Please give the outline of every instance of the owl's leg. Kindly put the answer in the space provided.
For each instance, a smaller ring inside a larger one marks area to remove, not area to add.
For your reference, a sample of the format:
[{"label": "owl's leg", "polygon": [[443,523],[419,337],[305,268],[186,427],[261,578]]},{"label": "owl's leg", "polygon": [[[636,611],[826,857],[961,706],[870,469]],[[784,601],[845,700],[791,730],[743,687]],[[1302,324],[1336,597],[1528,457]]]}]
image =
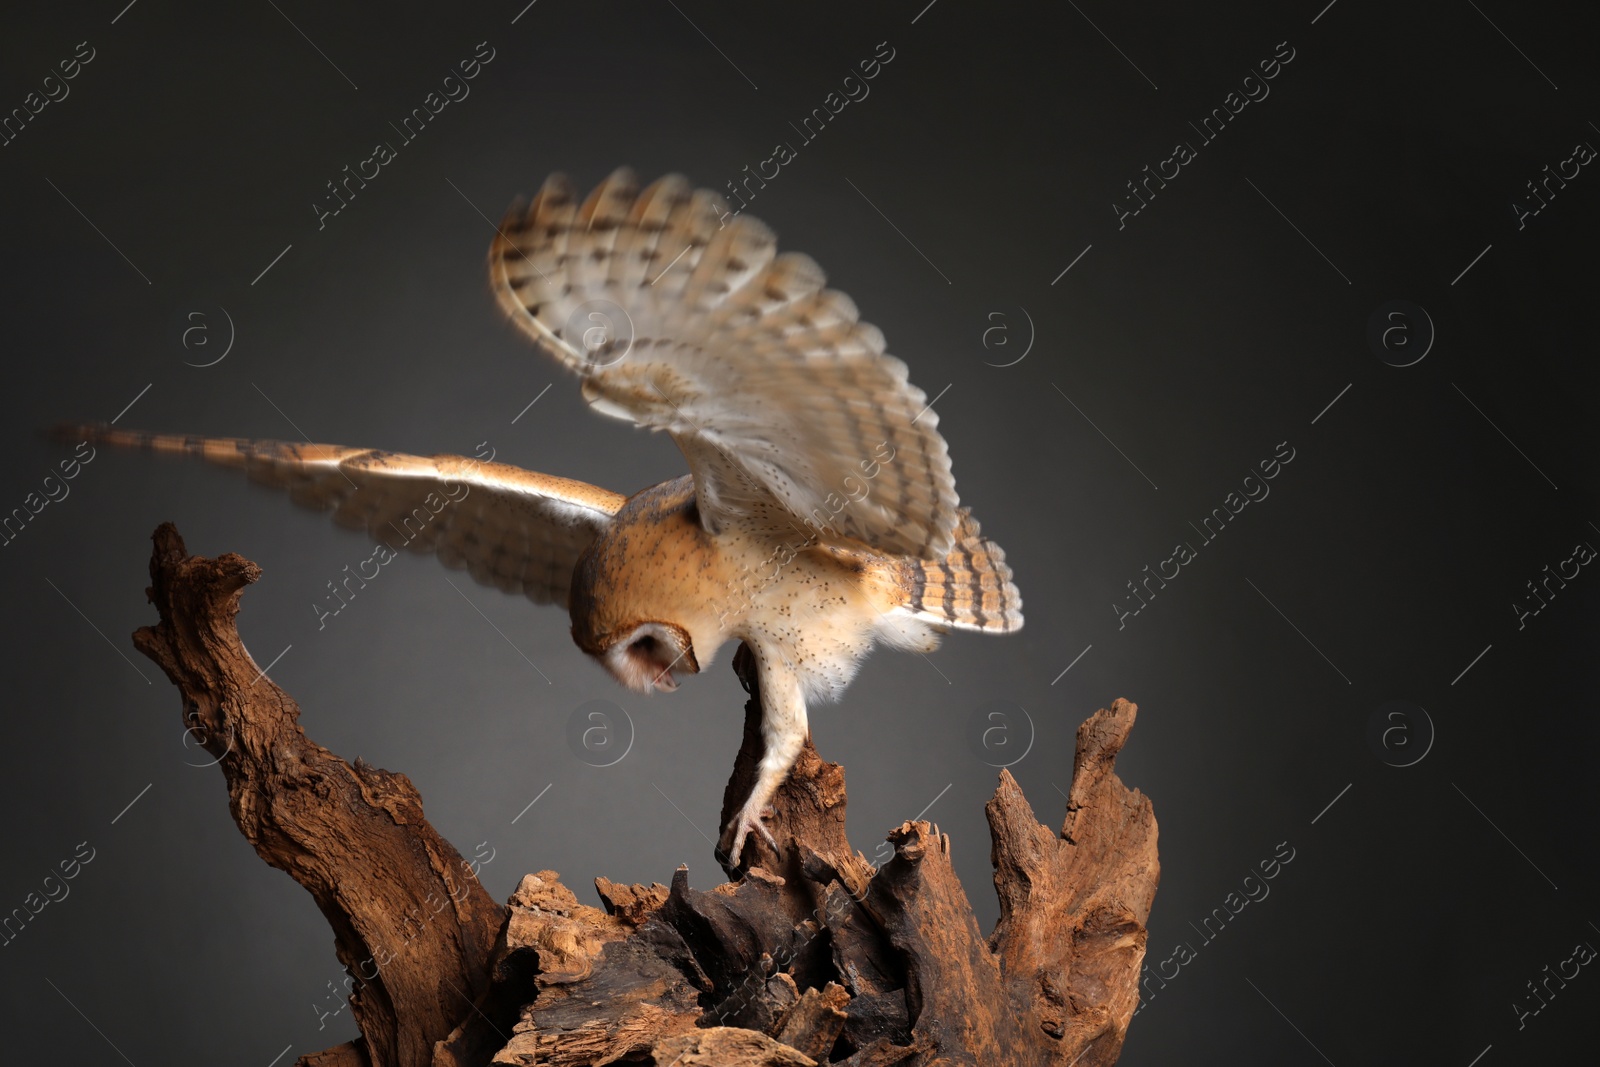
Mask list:
[{"label": "owl's leg", "polygon": [[732,864],[738,864],[747,836],[752,832],[757,833],[777,850],[777,843],[762,821],[772,798],[792,767],[808,735],[806,708],[799,678],[781,654],[752,647],[758,669],[758,679],[763,713],[761,731],[764,744],[764,754],[758,766],[757,779],[748,799],[724,830],[718,852]]}]

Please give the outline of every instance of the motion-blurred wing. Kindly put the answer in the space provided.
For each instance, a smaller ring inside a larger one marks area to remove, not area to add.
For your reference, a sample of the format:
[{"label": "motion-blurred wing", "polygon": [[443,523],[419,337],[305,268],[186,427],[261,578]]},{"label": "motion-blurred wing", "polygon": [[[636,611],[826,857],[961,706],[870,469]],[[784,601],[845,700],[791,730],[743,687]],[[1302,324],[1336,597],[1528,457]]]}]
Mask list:
[{"label": "motion-blurred wing", "polygon": [[55,435],[68,440],[197,456],[216,464],[244,469],[254,481],[288,491],[293,502],[317,510],[331,510],[337,524],[361,529],[396,552],[402,548],[435,553],[448,567],[468,570],[476,581],[541,602],[565,604],[577,558],[606,526],[626,498],[582,482],[536,473],[505,464],[451,455],[426,457],[376,450],[246,439],[148,434],[94,425],[61,427]]},{"label": "motion-blurred wing", "polygon": [[613,174],[579,206],[565,177],[553,175],[529,207],[513,207],[490,251],[490,275],[502,307],[540,346],[582,377],[585,397],[602,412],[670,432],[689,458],[704,523],[714,530],[724,517],[754,517],[776,528],[799,526],[858,540],[886,552],[939,560],[953,547],[958,502],[947,449],[924,393],[908,382],[906,364],[886,354],[880,330],[861,321],[849,296],[823,288],[824,274],[809,256],[777,252],[773,232],[749,215],[733,215],[719,194],[690,188],[681,176],[668,176],[642,189],[626,169]]}]

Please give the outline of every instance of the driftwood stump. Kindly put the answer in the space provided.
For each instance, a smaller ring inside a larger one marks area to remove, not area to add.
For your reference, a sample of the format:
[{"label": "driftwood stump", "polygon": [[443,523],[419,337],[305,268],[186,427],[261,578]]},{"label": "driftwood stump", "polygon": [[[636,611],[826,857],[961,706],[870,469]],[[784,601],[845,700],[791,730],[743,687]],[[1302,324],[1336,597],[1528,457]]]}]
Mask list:
[{"label": "driftwood stump", "polygon": [[311,894],[335,933],[335,954],[350,976],[348,999],[364,1038],[302,1061],[322,1065],[429,1064],[435,1042],[455,1025],[487,984],[490,954],[506,913],[477,881],[468,862],[425,821],[419,792],[405,776],[370,767],[358,759],[353,766],[305,737],[296,703],[264,674],[241,644],[235,624],[242,588],[260,578],[259,566],[233,553],[214,559],[188,556],[182,539],[170,523],[155,530],[149,596],[161,620],[134,633],[135,646],[160,666],[183,696],[183,720],[193,739],[219,760],[235,822],[265,862],[286,872]]},{"label": "driftwood stump", "polygon": [[[599,907],[584,905],[550,870],[524,876],[504,909],[487,896],[470,865],[424,819],[419,795],[405,776],[340,759],[304,736],[294,701],[267,678],[241,645],[234,621],[243,587],[260,577],[260,567],[236,555],[190,558],[174,527],[156,530],[149,594],[161,621],[135,633],[135,645],[162,668],[182,694],[184,722],[223,769],[235,821],[261,857],[309,890],[332,927],[361,1039],[299,1060],[307,1067],[656,1064],[660,1067],[767,1067],[998,1064],[1104,1067],[1115,1062],[1137,1002],[1148,917],[1159,875],[1155,822],[1149,800],[1117,779],[1113,763],[1134,722],[1136,706],[1120,698],[1080,726],[1066,818],[1058,833],[1040,824],[1008,771],[987,806],[1001,916],[985,939],[950,862],[951,840],[927,822],[907,822],[889,832],[894,857],[876,870],[846,840],[844,771],[820,758],[809,741],[772,807],[777,850],[752,836],[739,858],[719,857],[733,882],[696,891],[680,867],[667,885],[621,885],[596,878]],[[749,653],[742,647],[733,664],[748,692],[744,739],[724,800],[724,824],[747,794],[761,752],[759,695]]]}]

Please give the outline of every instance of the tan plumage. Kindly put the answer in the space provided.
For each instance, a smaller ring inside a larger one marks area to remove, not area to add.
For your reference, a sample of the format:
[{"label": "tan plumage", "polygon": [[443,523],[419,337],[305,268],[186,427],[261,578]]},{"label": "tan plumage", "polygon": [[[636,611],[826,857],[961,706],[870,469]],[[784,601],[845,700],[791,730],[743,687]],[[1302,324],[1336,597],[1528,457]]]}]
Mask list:
[{"label": "tan plumage", "polygon": [[332,511],[336,524],[362,530],[387,546],[437,554],[445,566],[468,570],[476,581],[544,603],[566,603],[575,562],[627,498],[589,484],[529,471],[510,465],[453,455],[427,457],[340,446],[132,432],[101,425],[58,426],[54,435],[69,440],[200,457],[214,464],[244,469],[254,482],[287,490],[293,502],[313,510]]},{"label": "tan plumage", "polygon": [[736,861],[749,831],[767,835],[760,816],[805,741],[807,701],[838,698],[875,642],[927,652],[949,628],[1008,633],[1022,626],[1021,603],[1003,554],[959,503],[936,413],[847,295],[823,288],[822,270],[805,255],[777,252],[773,232],[747,215],[733,216],[721,197],[670,175],[645,188],[626,170],[616,172],[580,204],[565,177],[553,176],[530,205],[509,213],[489,251],[490,279],[501,307],[539,346],[581,377],[584,397],[601,412],[671,434],[692,473],[625,498],[592,486],[479,459],[418,456],[320,445],[142,434],[101,427],[63,427],[68,439],[189,454],[234,467],[381,540],[417,528],[403,541],[504,590],[568,604],[574,640],[623,683],[639,689],[676,688],[673,671],[698,672],[730,638],[750,644],[760,676],[766,750],[755,789],[719,845]]},{"label": "tan plumage", "polygon": [[935,562],[905,557],[894,561],[897,592],[903,597],[897,604],[918,617],[963,629],[994,632],[1010,632],[1022,626],[1019,600],[1001,546],[982,536],[979,525],[966,508],[961,508],[955,546],[943,561]]}]

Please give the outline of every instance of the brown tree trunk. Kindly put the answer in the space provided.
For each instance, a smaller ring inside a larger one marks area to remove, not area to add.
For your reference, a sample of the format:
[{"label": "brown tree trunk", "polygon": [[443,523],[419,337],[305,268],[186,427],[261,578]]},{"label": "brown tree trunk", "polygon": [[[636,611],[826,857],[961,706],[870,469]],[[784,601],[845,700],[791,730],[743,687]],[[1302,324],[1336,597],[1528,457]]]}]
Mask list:
[{"label": "brown tree trunk", "polygon": [[[987,807],[1002,917],[985,939],[951,864],[951,840],[926,822],[907,822],[889,833],[895,856],[876,871],[846,840],[844,771],[820,758],[809,741],[772,806],[777,850],[753,837],[728,874],[737,881],[695,891],[681,867],[668,885],[626,886],[596,878],[600,908],[584,905],[549,870],[525,876],[504,909],[487,896],[468,862],[425,821],[417,792],[405,776],[342,760],[305,738],[294,702],[264,675],[241,645],[235,625],[241,591],[261,570],[239,556],[189,557],[175,529],[169,523],[156,530],[150,594],[161,621],[134,634],[137,647],[159,664],[182,693],[185,722],[222,767],[235,820],[262,858],[309,890],[333,928],[362,1039],[300,1059],[307,1067],[476,1067],[487,1064],[593,1067],[613,1063],[763,1067],[1003,1064],[1102,1067],[1115,1062],[1135,1007],[1149,912],[1159,875],[1155,822],[1149,800],[1117,779],[1113,763],[1135,720],[1136,706],[1119,699],[1079,728],[1073,782],[1061,832],[1042,827],[1008,771]],[[747,649],[733,663],[748,692],[744,739],[724,800],[723,822],[743,802],[761,754],[759,693]]]},{"label": "brown tree trunk", "polygon": [[491,899],[463,858],[424,818],[420,796],[407,777],[357,762],[352,765],[308,739],[298,723],[299,707],[258,666],[241,643],[235,624],[241,592],[261,574],[259,566],[232,553],[215,559],[189,557],[176,528],[166,523],[155,531],[149,597],[161,620],[134,633],[135,646],[159,665],[183,696],[183,719],[195,740],[216,758],[228,789],[230,809],[241,831],[267,864],[285,871],[311,894],[335,933],[335,953],[351,977],[347,996],[363,1039],[302,1062],[321,1064],[428,1064],[436,1041],[455,1025],[487,983],[489,955],[507,910]]}]

